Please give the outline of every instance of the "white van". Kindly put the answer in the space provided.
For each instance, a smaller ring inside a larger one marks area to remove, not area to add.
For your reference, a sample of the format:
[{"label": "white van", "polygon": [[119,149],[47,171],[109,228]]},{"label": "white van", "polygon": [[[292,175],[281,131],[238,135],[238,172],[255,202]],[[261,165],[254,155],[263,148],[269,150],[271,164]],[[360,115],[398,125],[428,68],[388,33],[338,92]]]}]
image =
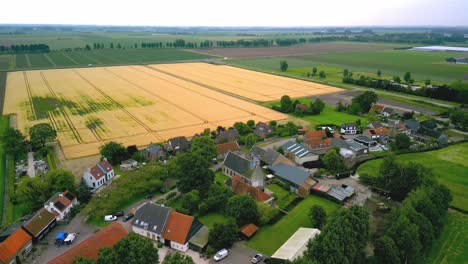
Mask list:
[{"label": "white van", "polygon": [[75,233],[71,233],[65,238],[64,242],[68,244],[71,244],[75,239],[77,234]]},{"label": "white van", "polygon": [[117,217],[113,215],[107,215],[104,217],[104,221],[109,222],[109,221],[113,221],[117,220]]},{"label": "white van", "polygon": [[228,255],[229,254],[227,249],[223,249],[219,251],[215,254],[214,259],[215,261],[219,261],[227,257]]}]

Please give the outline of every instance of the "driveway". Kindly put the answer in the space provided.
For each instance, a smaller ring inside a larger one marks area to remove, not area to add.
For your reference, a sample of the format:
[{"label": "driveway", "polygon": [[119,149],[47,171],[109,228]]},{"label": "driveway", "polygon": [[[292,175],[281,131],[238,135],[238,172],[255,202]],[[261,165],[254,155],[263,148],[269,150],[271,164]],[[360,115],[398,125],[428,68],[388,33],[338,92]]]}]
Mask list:
[{"label": "driveway", "polygon": [[229,264],[250,263],[253,257],[257,252],[254,250],[244,245],[244,242],[238,242],[233,245],[233,246],[229,251],[229,256],[224,259],[218,262],[216,262],[211,258],[209,261],[210,264],[218,263]]}]

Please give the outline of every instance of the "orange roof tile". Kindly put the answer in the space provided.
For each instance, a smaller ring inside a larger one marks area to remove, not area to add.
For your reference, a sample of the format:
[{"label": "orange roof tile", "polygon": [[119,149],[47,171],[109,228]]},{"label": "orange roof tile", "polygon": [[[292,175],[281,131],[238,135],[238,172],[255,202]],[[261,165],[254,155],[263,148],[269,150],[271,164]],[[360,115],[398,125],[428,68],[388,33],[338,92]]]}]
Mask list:
[{"label": "orange roof tile", "polygon": [[171,211],[163,234],[163,238],[172,241],[176,242],[180,244],[185,244],[194,218],[191,216],[176,212],[177,211]]},{"label": "orange roof tile", "polygon": [[255,232],[260,228],[255,225],[251,223],[244,226],[240,229],[242,234],[249,238],[255,234]]},{"label": "orange roof tile", "polygon": [[336,133],[332,136],[335,138],[341,138],[341,134],[337,133]]},{"label": "orange roof tile", "polygon": [[49,262],[49,264],[72,264],[75,259],[81,256],[90,259],[97,259],[98,255],[99,249],[105,247],[111,247],[127,235],[127,232],[123,226],[119,222],[114,222],[80,243],[70,249],[64,253],[58,256]]},{"label": "orange roof tile", "polygon": [[9,236],[6,240],[1,243],[0,244],[0,262],[4,263],[8,263],[15,257],[18,252],[30,242],[31,242],[31,236],[27,233],[21,228],[19,228],[19,229]]},{"label": "orange roof tile", "polygon": [[385,107],[384,105],[374,104],[369,111],[369,112],[373,112],[380,113]]},{"label": "orange roof tile", "polygon": [[235,151],[240,149],[239,145],[238,145],[237,141],[232,141],[234,142],[230,142],[219,144],[217,144],[217,154],[223,154],[228,152],[229,151]]},{"label": "orange roof tile", "polygon": [[318,131],[309,131],[305,133],[305,139],[320,139],[320,140],[325,137],[326,138],[327,136],[325,132],[326,131],[320,130]]},{"label": "orange roof tile", "polygon": [[234,192],[239,195],[248,194],[254,198],[257,202],[263,202],[268,200],[272,197],[271,196],[267,194],[260,189],[252,186],[247,183],[244,182],[240,176],[234,175],[236,176],[231,177],[231,184]]}]

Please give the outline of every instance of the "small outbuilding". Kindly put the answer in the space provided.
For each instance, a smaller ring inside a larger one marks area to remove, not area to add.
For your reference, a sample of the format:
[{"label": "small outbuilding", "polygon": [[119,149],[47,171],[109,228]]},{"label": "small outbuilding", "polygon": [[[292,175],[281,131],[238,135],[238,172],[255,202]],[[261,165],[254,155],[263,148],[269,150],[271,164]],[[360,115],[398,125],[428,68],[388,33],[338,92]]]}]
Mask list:
[{"label": "small outbuilding", "polygon": [[208,227],[204,226],[203,226],[190,238],[189,243],[189,249],[193,250],[200,253],[204,252],[208,244],[209,236],[209,231]]},{"label": "small outbuilding", "polygon": [[249,239],[258,231],[259,227],[251,223],[240,228],[240,233],[247,239]]},{"label": "small outbuilding", "polygon": [[288,261],[292,261],[297,258],[302,256],[307,247],[308,241],[314,239],[319,233],[320,235],[320,230],[312,228],[305,228],[301,227],[272,255],[273,260],[274,259]]}]

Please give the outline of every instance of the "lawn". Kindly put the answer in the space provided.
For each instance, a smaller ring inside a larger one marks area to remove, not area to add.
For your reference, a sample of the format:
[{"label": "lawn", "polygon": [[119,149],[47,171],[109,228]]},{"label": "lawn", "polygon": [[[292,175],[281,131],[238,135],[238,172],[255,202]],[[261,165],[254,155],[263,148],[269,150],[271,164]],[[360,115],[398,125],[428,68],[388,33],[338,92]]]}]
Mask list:
[{"label": "lawn", "polygon": [[436,264],[443,263],[465,263],[468,259],[468,215],[452,210],[450,210],[440,237],[435,241],[431,250],[427,257],[422,259],[420,263],[432,263]]},{"label": "lawn", "polygon": [[226,223],[229,219],[229,217],[217,212],[213,213],[210,213],[203,216],[197,219],[202,223],[202,224],[206,226],[210,229],[212,229],[215,223]]},{"label": "lawn", "polygon": [[[420,163],[432,169],[433,172],[437,180],[442,184],[446,185],[452,192],[453,200],[451,204],[468,211],[468,196],[466,192],[468,184],[468,143],[463,143],[461,144],[453,145],[443,149],[433,151],[401,155],[397,156],[398,160],[410,161]],[[382,159],[365,162],[359,167],[357,171],[359,174],[366,173],[370,175],[377,175]]]},{"label": "lawn", "polygon": [[222,185],[224,185],[224,182],[230,178],[224,174],[220,171],[218,171],[215,173],[215,177],[214,181]]},{"label": "lawn", "polygon": [[408,71],[412,73],[414,80],[419,81],[429,79],[442,82],[452,82],[463,78],[468,69],[468,65],[446,64],[445,59],[449,57],[457,57],[464,56],[464,53],[446,52],[424,52],[401,50],[387,50],[380,51],[346,52],[297,56],[233,60],[229,62],[232,64],[247,67],[255,68],[270,72],[272,71],[279,72],[279,64],[281,60],[287,60],[292,75],[303,77],[305,73],[299,69],[307,69],[311,71],[312,67],[317,67],[319,72],[322,68],[328,74],[332,75],[337,71],[333,70],[327,72],[327,68],[333,68],[348,69],[356,73],[358,72],[368,75],[375,74],[377,70],[381,70],[383,75],[391,76],[396,75],[403,76]]},{"label": "lawn", "polygon": [[271,184],[266,187],[266,188],[273,192],[275,195],[277,199],[277,204],[280,208],[285,210],[297,197],[296,195],[283,189],[282,187],[276,184]]},{"label": "lawn", "polygon": [[337,209],[339,205],[323,198],[310,195],[302,201],[292,210],[280,220],[274,224],[261,227],[257,234],[246,243],[246,245],[260,252],[270,256],[300,227],[311,227],[310,219],[308,215],[309,209],[314,205],[321,205],[326,211],[328,215]]},{"label": "lawn", "polygon": [[4,144],[5,140],[4,138],[9,126],[9,116],[0,116],[0,225],[2,224],[1,221],[3,218],[3,212],[5,193],[6,188],[5,183],[5,178],[8,177],[6,169],[6,163],[5,142]]}]

